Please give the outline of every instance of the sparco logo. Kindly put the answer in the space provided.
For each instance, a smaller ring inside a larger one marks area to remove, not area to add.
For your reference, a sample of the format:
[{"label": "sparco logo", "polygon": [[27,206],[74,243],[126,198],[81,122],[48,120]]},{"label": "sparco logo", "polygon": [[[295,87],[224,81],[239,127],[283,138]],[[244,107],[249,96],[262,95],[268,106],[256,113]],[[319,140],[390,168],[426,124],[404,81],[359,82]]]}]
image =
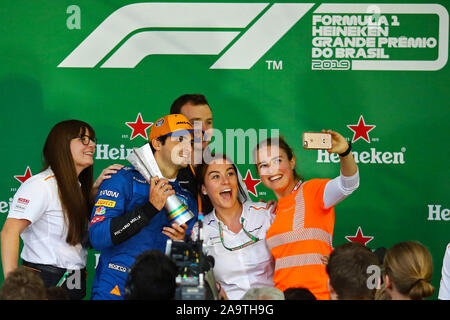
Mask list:
[{"label": "sparco logo", "polygon": [[110,263],[108,264],[108,268],[119,271],[125,273],[127,272],[127,268],[116,264]]},{"label": "sparco logo", "polygon": [[[234,42],[210,68],[215,69],[249,69],[293,26],[313,7],[314,3],[151,3],[137,3],[122,7],[114,12],[106,19],[76,48],[57,67],[92,68],[100,64],[104,58],[114,51],[112,55],[101,64],[101,68],[133,68],[146,56],[158,54],[199,55],[217,55]],[[158,32],[157,28],[165,28]],[[115,51],[114,49],[123,42]]]}]

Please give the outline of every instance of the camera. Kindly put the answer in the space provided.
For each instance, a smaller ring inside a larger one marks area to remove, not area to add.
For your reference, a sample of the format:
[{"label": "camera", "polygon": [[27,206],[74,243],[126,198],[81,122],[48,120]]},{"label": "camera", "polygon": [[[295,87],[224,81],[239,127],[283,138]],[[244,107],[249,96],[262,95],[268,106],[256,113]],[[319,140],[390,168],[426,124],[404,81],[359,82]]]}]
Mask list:
[{"label": "camera", "polygon": [[176,278],[177,287],[175,300],[210,300],[217,299],[217,291],[214,276],[212,270],[214,266],[214,258],[203,253],[203,241],[201,238],[202,231],[201,220],[199,220],[199,230],[198,239],[194,241],[187,235],[185,241],[179,240],[167,240],[166,247],[166,255],[170,257],[175,263],[178,269],[178,274]]}]

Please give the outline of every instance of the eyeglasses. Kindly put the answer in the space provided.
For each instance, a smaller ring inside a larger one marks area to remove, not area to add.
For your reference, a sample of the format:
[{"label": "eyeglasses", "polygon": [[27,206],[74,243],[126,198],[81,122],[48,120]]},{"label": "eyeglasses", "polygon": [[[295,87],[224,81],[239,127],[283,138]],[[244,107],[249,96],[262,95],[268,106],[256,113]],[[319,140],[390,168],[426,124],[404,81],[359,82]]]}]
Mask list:
[{"label": "eyeglasses", "polygon": [[81,135],[74,138],[79,138],[81,141],[83,145],[89,145],[90,141],[91,141],[95,144],[97,143],[97,139],[89,136],[87,135]]}]

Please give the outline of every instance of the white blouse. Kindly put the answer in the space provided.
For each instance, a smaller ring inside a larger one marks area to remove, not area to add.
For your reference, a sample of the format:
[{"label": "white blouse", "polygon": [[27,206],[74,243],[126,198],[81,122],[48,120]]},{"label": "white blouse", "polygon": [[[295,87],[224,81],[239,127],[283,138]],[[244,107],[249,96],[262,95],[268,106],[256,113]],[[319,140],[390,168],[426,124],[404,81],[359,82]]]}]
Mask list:
[{"label": "white blouse", "polygon": [[49,168],[42,172],[33,176],[23,183],[16,193],[9,211],[8,218],[23,219],[30,221],[32,223],[22,232],[23,248],[21,254],[22,259],[32,263],[45,264],[68,269],[83,269],[86,265],[87,250],[83,248],[81,244],[73,246],[66,242],[67,233],[67,229],[59,196],[57,183],[52,170]]},{"label": "white blouse", "polygon": [[440,285],[438,299],[443,300],[450,300],[450,242],[447,246],[443,261],[442,268],[442,276],[440,281]]},{"label": "white blouse", "polygon": [[[274,261],[265,241],[266,233],[272,222],[275,216],[270,211],[265,209],[267,203],[246,201],[244,202],[241,216],[242,228],[237,234],[228,229],[226,225],[217,218],[214,210],[205,216],[203,221],[204,248],[207,254],[213,256],[215,260],[214,269],[213,268],[215,278],[221,285],[230,300],[239,300],[249,289],[260,287],[273,286]],[[196,240],[198,228],[198,223],[193,228],[192,238]],[[256,237],[258,241],[252,241],[251,236]],[[237,248],[233,250],[226,249],[225,246],[228,248]],[[222,229],[222,238],[219,230]],[[246,244],[246,246],[239,247]]]}]

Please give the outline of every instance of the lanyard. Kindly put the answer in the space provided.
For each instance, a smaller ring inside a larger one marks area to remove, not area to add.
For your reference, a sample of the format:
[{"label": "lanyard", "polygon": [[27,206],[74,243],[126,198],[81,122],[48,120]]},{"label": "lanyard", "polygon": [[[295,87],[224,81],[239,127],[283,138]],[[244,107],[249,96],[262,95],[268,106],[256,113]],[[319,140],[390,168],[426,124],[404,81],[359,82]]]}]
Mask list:
[{"label": "lanyard", "polygon": [[56,287],[61,287],[64,283],[68,277],[69,276],[69,272],[67,270],[62,277],[58,282],[56,285]]},{"label": "lanyard", "polygon": [[222,244],[224,248],[230,251],[235,251],[246,247],[259,241],[260,239],[256,237],[251,234],[245,229],[243,223],[244,223],[244,219],[242,216],[240,221],[241,223],[242,229],[244,232],[250,239],[249,241],[243,244],[236,247],[230,248],[225,245],[223,235],[223,230],[221,224],[222,224],[219,220],[218,222],[220,235],[220,239]]},{"label": "lanyard", "polygon": [[[203,215],[202,208],[202,200],[200,194],[200,193],[197,194],[198,210],[198,214]],[[190,164],[189,163],[189,167],[191,171],[194,176],[195,178],[196,176],[196,174],[194,169],[192,165]]]},{"label": "lanyard", "polygon": [[293,193],[298,190],[299,187],[301,186],[302,182],[300,179],[298,182],[291,192],[292,193]]}]

